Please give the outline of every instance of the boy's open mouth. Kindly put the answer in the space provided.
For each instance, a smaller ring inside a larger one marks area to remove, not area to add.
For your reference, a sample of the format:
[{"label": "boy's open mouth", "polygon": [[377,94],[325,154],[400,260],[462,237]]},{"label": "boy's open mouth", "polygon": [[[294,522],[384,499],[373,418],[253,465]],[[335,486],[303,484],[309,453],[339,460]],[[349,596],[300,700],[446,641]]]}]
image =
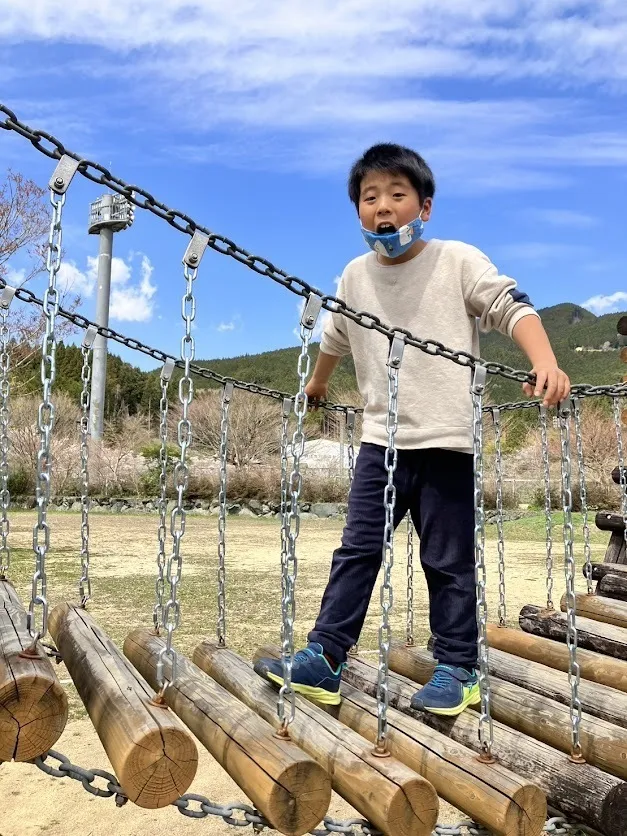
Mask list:
[{"label": "boy's open mouth", "polygon": [[382,222],[377,225],[376,230],[376,234],[389,234],[393,233],[397,231],[395,226],[389,222]]}]

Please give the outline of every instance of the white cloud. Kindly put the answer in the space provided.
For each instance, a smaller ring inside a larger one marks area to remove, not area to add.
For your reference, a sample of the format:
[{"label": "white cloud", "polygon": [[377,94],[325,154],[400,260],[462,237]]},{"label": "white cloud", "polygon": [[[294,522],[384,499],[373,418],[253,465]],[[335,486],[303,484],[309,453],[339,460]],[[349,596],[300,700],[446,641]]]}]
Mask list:
[{"label": "white cloud", "polygon": [[560,227],[568,227],[572,229],[585,229],[593,227],[599,223],[598,219],[586,213],[565,209],[547,209],[545,210],[538,210],[533,212],[534,219],[542,220],[550,225]]},{"label": "white cloud", "polygon": [[232,321],[227,323],[221,322],[217,327],[217,332],[229,332],[235,330],[235,323]]},{"label": "white cloud", "polygon": [[[331,314],[331,312],[323,308],[320,312],[317,322],[313,329],[311,336],[311,340],[320,340],[325,326]],[[297,303],[298,319],[298,325],[293,330],[294,335],[300,340],[301,333],[300,328],[300,321],[305,308],[306,300],[302,299]]]},{"label": "white cloud", "polygon": [[592,297],[582,303],[582,307],[586,308],[597,315],[601,315],[616,312],[621,312],[627,310],[627,292],[618,291],[614,293],[607,295],[600,294]]},{"label": "white cloud", "polygon": [[[140,254],[131,253],[127,260],[113,256],[111,267],[110,318],[114,320],[144,322],[152,318],[154,307],[153,299],[157,288],[151,281],[154,268],[148,257]],[[92,296],[96,286],[98,269],[98,258],[89,256],[87,260],[86,271],[81,271],[74,262],[63,262],[60,267],[58,281],[64,292],[74,293],[84,296]],[[135,260],[141,255],[138,279],[134,279]]]},{"label": "white cloud", "polygon": [[523,242],[497,247],[497,252],[500,257],[514,260],[543,261],[581,257],[589,252],[589,248],[584,245],[538,242]]},{"label": "white cloud", "polygon": [[25,269],[15,269],[9,264],[7,264],[2,266],[5,271],[5,278],[9,285],[15,287],[19,287],[26,280],[26,273]]}]

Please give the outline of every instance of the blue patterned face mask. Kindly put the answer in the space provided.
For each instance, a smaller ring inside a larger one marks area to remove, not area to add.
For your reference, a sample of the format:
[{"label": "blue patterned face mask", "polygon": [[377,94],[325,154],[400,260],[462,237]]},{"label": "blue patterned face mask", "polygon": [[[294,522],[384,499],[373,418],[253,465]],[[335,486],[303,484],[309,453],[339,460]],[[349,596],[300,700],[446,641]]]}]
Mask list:
[{"label": "blue patterned face mask", "polygon": [[413,221],[401,227],[396,231],[392,233],[378,234],[362,227],[362,233],[369,247],[379,254],[388,258],[396,258],[402,255],[411,247],[413,243],[421,238],[424,230],[424,223],[420,216]]}]

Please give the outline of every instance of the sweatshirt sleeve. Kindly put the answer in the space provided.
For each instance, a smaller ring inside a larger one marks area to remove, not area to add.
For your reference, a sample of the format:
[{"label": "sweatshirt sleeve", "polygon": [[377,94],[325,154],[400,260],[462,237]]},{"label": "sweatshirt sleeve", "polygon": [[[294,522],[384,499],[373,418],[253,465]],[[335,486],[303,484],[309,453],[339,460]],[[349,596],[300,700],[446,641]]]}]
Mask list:
[{"label": "sweatshirt sleeve", "polygon": [[[320,350],[329,355],[342,357],[351,353],[351,348],[347,331],[348,320],[345,316],[337,312],[331,312],[325,322],[321,339]],[[345,276],[343,275],[340,281],[336,297],[345,301]]]},{"label": "sweatshirt sleeve", "polygon": [[465,261],[463,272],[464,297],[468,313],[478,318],[480,330],[484,332],[496,330],[510,337],[516,324],[524,317],[530,315],[539,317],[527,295],[518,289],[515,280],[499,273],[497,269],[483,253],[470,247]]}]

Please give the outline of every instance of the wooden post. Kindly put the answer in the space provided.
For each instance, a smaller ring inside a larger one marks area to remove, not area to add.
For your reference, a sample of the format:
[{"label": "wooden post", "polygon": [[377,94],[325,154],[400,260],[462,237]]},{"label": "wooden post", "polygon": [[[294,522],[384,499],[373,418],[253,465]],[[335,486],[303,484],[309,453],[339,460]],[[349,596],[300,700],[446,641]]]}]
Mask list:
[{"label": "wooden post", "polygon": [[[627,836],[627,783],[588,764],[579,765],[571,762],[560,752],[494,720],[494,751],[500,763],[538,785],[545,792],[549,805],[573,820],[582,822],[609,836]],[[434,728],[461,744],[477,752],[482,751],[478,735],[479,719],[477,712],[465,711],[456,717],[445,717],[412,710],[410,706],[411,697],[420,688],[415,683],[396,674],[391,674],[389,692],[390,705]],[[361,659],[351,658],[343,675],[344,679],[357,688],[372,696],[377,696],[377,668]]]},{"label": "wooden post", "polygon": [[[547,813],[546,797],[537,785],[522,779],[499,764],[488,765],[481,763],[472,751],[451,741],[448,737],[392,708],[388,708],[388,743],[391,754],[415,770],[432,783],[439,797],[450,803],[497,836],[516,836],[542,833]],[[372,742],[376,741],[378,728],[376,700],[346,683],[342,684],[342,704],[329,709],[340,721]],[[254,658],[280,658],[280,652],[277,647],[267,645],[256,652]]]},{"label": "wooden post", "polygon": [[[327,813],[331,798],[331,782],[326,772],[291,741],[277,738],[272,727],[189,661],[177,653],[176,677],[165,691],[166,702],[227,772],[276,830],[289,836],[302,836],[322,821]],[[129,634],[124,643],[124,654],[152,687],[157,687],[156,674],[158,658],[166,642],[152,631],[140,628]],[[165,674],[170,680],[171,672],[170,665],[166,663]]]},{"label": "wooden post", "polygon": [[[600,564],[594,563],[592,565],[592,579],[599,581],[607,574],[620,575],[627,579],[627,565],[621,564],[610,564],[605,562]],[[585,567],[583,567],[583,572],[585,576]]]},{"label": "wooden post", "polygon": [[[594,594],[576,593],[576,611],[578,615],[606,624],[613,625],[623,630],[625,643],[627,641],[627,603],[617,600],[611,600]],[[566,595],[564,594],[559,605],[562,612],[566,612]]]},{"label": "wooden post", "polygon": [[[529,691],[522,687],[490,677],[492,718],[567,753],[571,752],[570,710],[568,706]],[[623,779],[627,779],[627,730],[588,714],[583,714],[580,729],[580,738],[583,755],[588,762]],[[409,648],[397,641],[392,641],[389,660],[391,670],[422,684],[426,683],[430,678],[436,663],[429,651],[418,648]]]},{"label": "wooden post", "polygon": [[64,730],[68,715],[68,704],[65,692],[58,680],[51,663],[40,645],[34,654],[25,653],[32,645],[32,640],[28,632],[26,612],[9,580],[0,580],[0,761],[30,761],[42,755],[54,746]]},{"label": "wooden post", "polygon": [[[623,661],[627,661],[627,630],[619,627],[577,615],[576,622],[578,637],[578,646]],[[567,634],[566,613],[554,611],[548,611],[532,605],[527,605],[522,608],[519,618],[520,627],[526,632],[560,641],[565,643]]]},{"label": "wooden post", "polygon": [[595,517],[595,524],[599,530],[616,532],[622,535],[625,526],[625,522],[623,516],[607,511],[599,511]]},{"label": "wooden post", "polygon": [[627,602],[627,572],[621,574],[615,573],[605,575],[599,582],[597,589],[597,594],[623,602]]},{"label": "wooden post", "polygon": [[78,607],[65,603],[57,606],[49,615],[49,628],[110,761],[119,782],[128,798],[141,807],[153,809],[167,806],[187,791],[195,775],[197,766],[197,749],[192,738],[176,716],[167,707],[155,705],[153,701],[155,693],[125,658],[88,613]]},{"label": "wooden post", "polygon": [[[488,625],[488,638],[491,649],[496,648],[526,659],[544,664],[567,673],[569,669],[569,655],[567,647],[559,642],[537,635],[532,635],[521,630]],[[577,656],[581,675],[583,679],[627,692],[627,662],[614,659],[598,653],[578,647]]]},{"label": "wooden post", "polygon": [[[437,823],[438,805],[437,793],[429,782],[394,758],[382,758],[374,756],[372,745],[320,708],[298,697],[296,715],[290,727],[290,737],[317,761],[330,775],[334,789],[378,829],[390,836],[414,835],[429,836]],[[263,681],[242,658],[211,641],[202,641],[194,651],[192,661],[276,728],[280,726],[276,709],[277,694],[271,685]]]}]

